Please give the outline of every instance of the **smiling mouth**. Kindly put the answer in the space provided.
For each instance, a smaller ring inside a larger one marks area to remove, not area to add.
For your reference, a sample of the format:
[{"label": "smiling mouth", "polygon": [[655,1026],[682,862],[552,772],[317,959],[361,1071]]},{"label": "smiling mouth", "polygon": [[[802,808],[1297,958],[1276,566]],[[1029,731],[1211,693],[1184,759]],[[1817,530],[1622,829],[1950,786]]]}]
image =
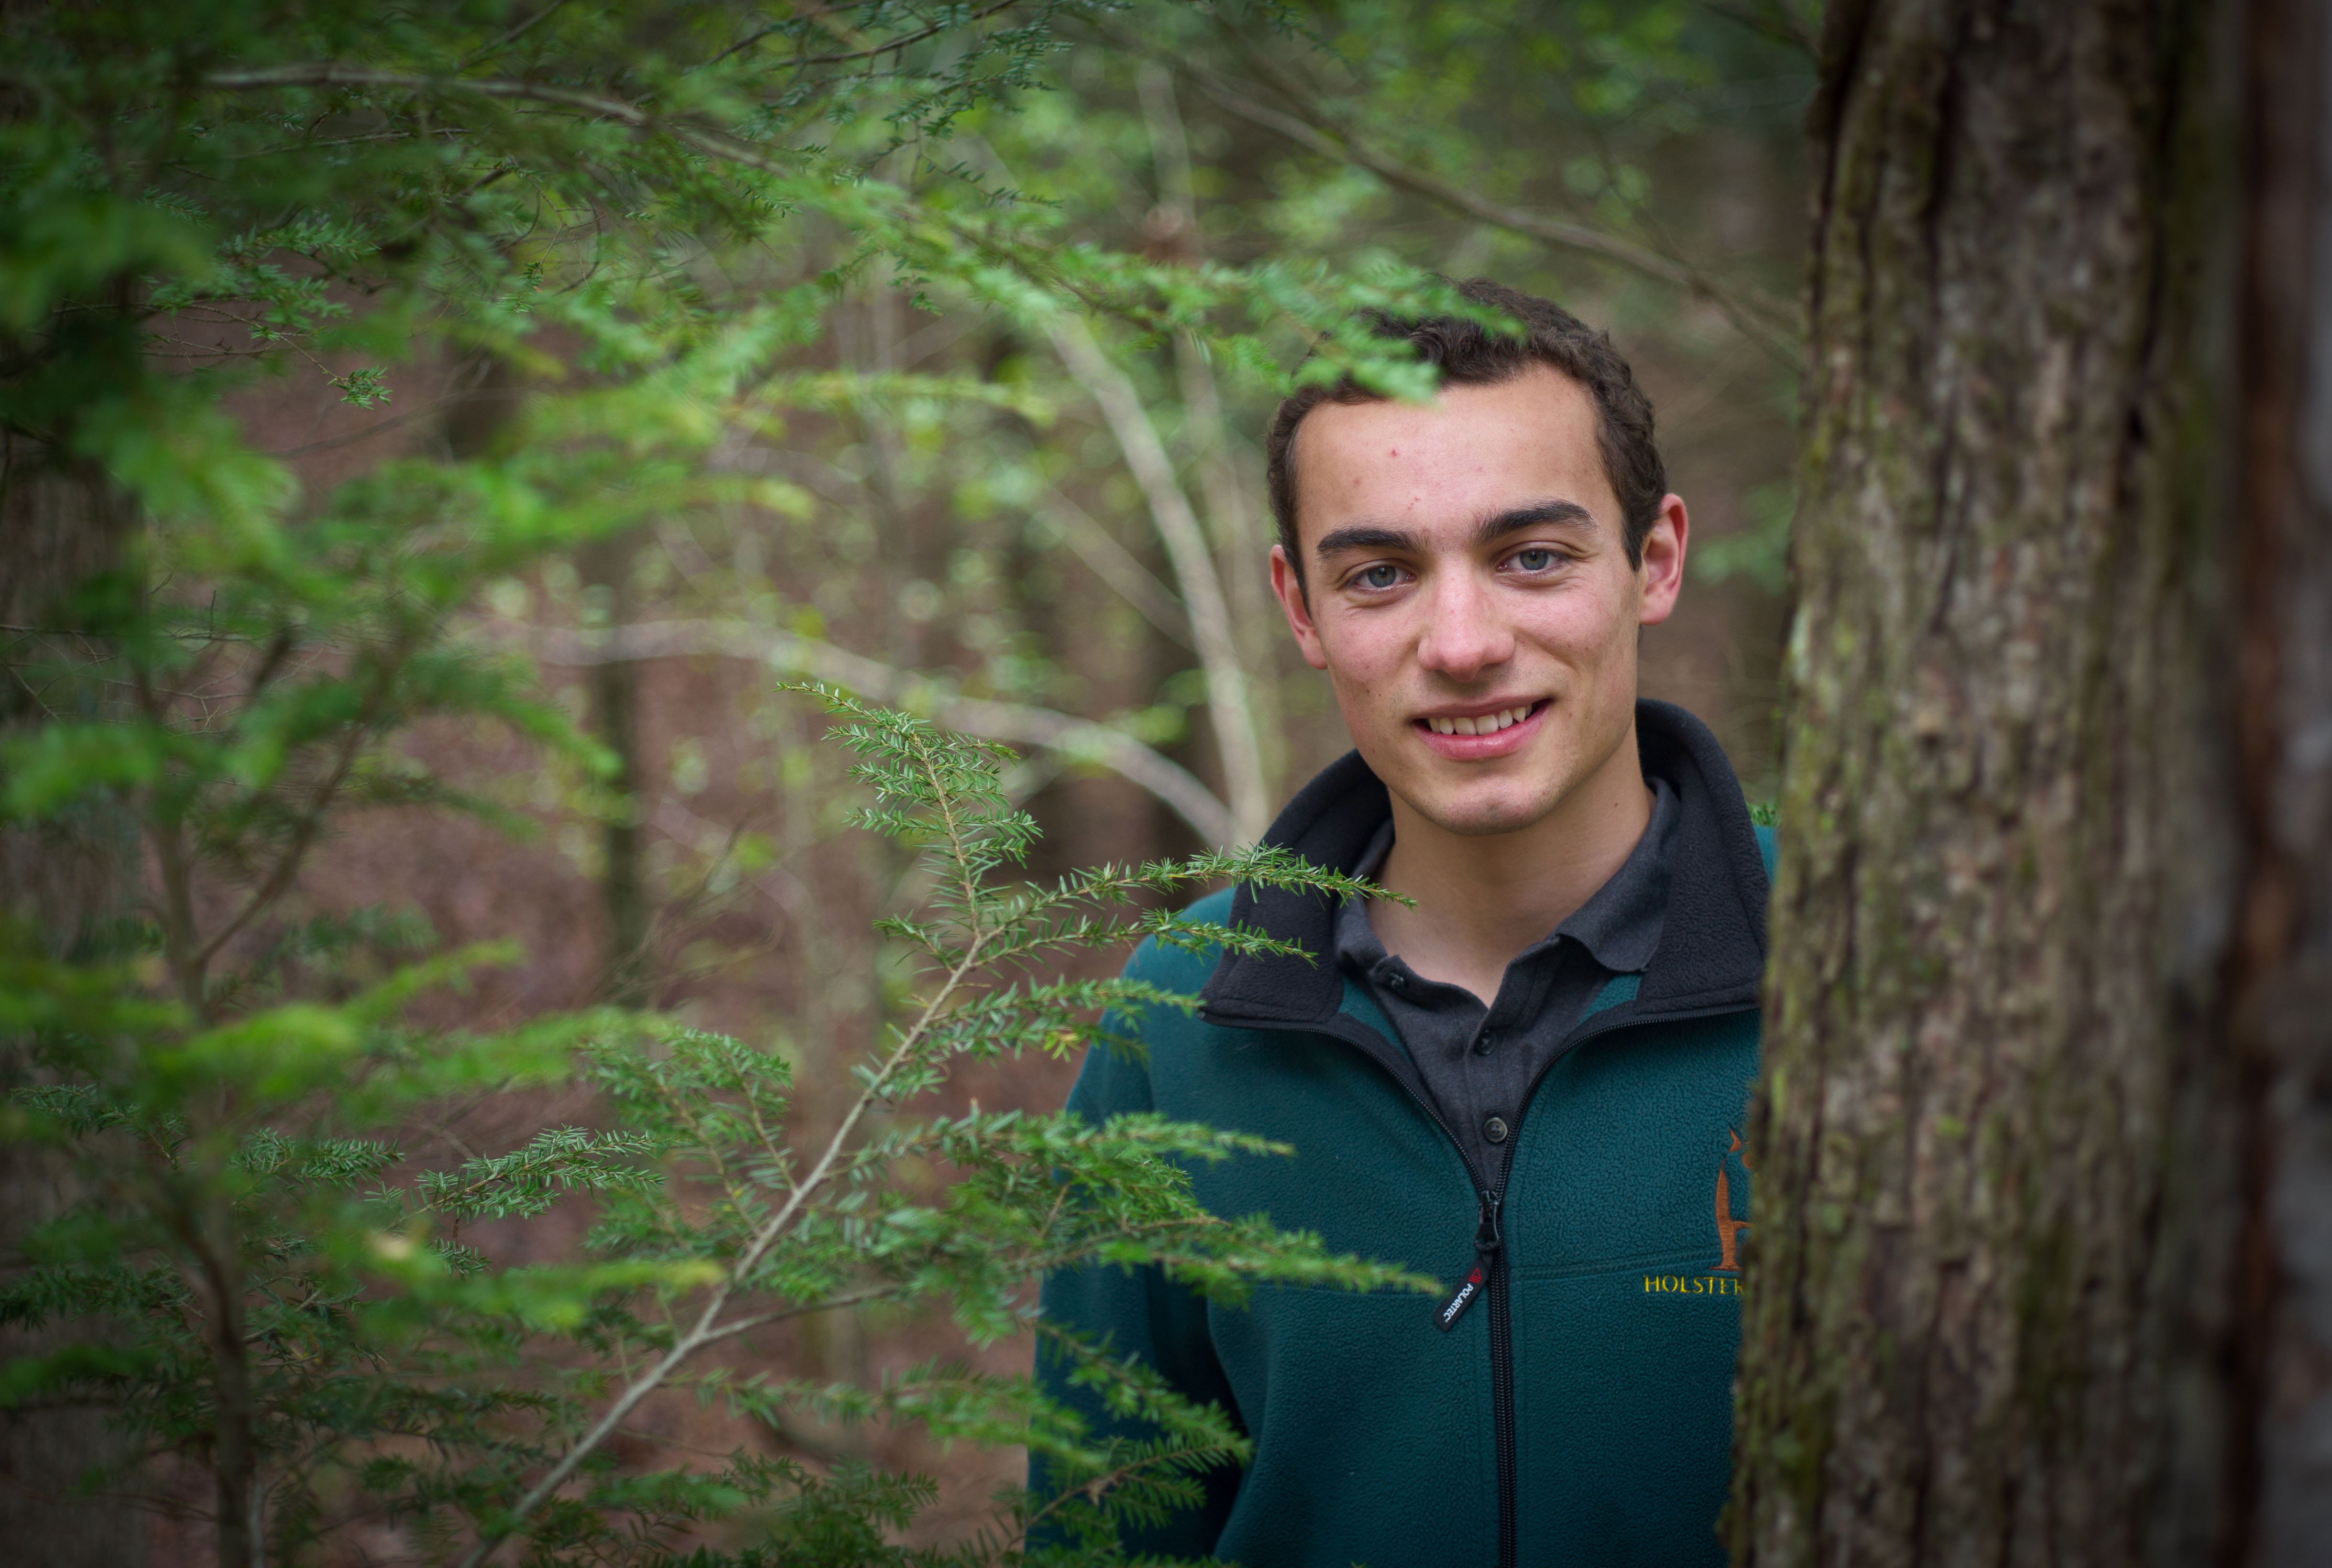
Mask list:
[{"label": "smiling mouth", "polygon": [[1456,717],[1429,717],[1417,722],[1436,733],[1464,736],[1490,735],[1528,719],[1544,703],[1542,700],[1477,715]]}]

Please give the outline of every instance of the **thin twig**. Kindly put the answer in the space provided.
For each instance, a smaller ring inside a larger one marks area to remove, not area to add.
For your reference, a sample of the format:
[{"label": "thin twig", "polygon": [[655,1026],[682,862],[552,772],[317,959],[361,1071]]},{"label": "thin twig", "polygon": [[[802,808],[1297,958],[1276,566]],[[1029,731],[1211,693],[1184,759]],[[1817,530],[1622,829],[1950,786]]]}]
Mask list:
[{"label": "thin twig", "polygon": [[[201,631],[177,631],[158,627],[156,634],[180,641],[228,643],[240,642],[257,643],[257,638],[247,636],[205,629]],[[89,640],[91,635],[81,628],[0,625],[0,632],[31,636],[75,637]]]},{"label": "thin twig", "polygon": [[581,110],[643,129],[655,126],[657,118],[624,100],[538,82],[501,79],[440,76],[375,70],[333,62],[315,62],[254,71],[214,72],[201,79],[205,87],[226,91],[295,88],[373,87],[424,92],[472,94],[489,98],[533,101]]},{"label": "thin twig", "polygon": [[1162,584],[1113,535],[1058,488],[1048,488],[1048,520],[1056,525],[1074,554],[1131,605],[1162,636],[1187,650],[1195,646],[1186,607],[1169,588]]},{"label": "thin twig", "polygon": [[358,755],[393,683],[393,661],[378,676],[362,709],[349,726],[349,732],[328,775],[311,794],[310,803],[272,871],[237,913],[196,951],[194,960],[199,973],[230,940],[289,889],[322,825],[327,810]]},{"label": "thin twig", "polygon": [[824,1312],[859,1305],[900,1294],[908,1287],[902,1284],[893,1284],[758,1315],[731,1322],[705,1335],[702,1343],[709,1343],[732,1337],[769,1324]]},{"label": "thin twig", "polygon": [[1071,1497],[1082,1496],[1094,1501],[1129,1477],[1145,1469],[1177,1461],[1186,1461],[1205,1449],[1172,1449],[1130,1462],[1058,1496],[1029,1516],[1023,1526],[1023,1538]]},{"label": "thin twig", "polygon": [[1776,323],[1792,318],[1788,308],[1776,301],[1740,294],[1685,263],[1604,231],[1496,201],[1382,152],[1317,109],[1294,81],[1251,51],[1248,61],[1283,96],[1305,110],[1302,119],[1260,103],[1205,67],[1182,58],[1175,65],[1222,109],[1326,158],[1364,168],[1399,188],[1525,237],[1597,256],[1684,289],[1716,306],[1740,332],[1793,368],[1800,359],[1800,345]]},{"label": "thin twig", "polygon": [[1706,8],[1773,42],[1780,43],[1802,53],[1810,62],[1819,58],[1819,41],[1810,34],[1799,19],[1788,13],[1786,6],[1775,5],[1771,9],[1780,14],[1765,14],[1751,6],[1728,4],[1724,0],[1701,0]]},{"label": "thin twig", "polygon": [[460,64],[464,68],[503,49],[558,11],[566,4],[566,0],[550,0],[550,4],[464,58]]},{"label": "thin twig", "polygon": [[[919,32],[852,53],[794,58],[774,63],[787,69],[798,69],[815,65],[848,63],[873,58],[908,47],[955,27],[973,25],[1017,4],[1018,0],[993,0],[992,4],[961,22],[944,22],[934,24]],[[712,57],[707,65],[716,65],[779,30],[782,24],[763,28]]]}]

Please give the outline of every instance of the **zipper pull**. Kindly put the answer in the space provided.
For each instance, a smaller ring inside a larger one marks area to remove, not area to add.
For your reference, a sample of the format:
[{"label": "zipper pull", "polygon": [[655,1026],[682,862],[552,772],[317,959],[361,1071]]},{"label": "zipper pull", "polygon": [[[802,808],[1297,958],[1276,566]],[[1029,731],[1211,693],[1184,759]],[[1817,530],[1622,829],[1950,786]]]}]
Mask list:
[{"label": "zipper pull", "polygon": [[1480,1219],[1474,1239],[1477,1259],[1451,1297],[1438,1310],[1436,1322],[1444,1333],[1452,1328],[1486,1286],[1489,1271],[1504,1247],[1499,1220],[1500,1198],[1486,1190],[1480,1194]]},{"label": "zipper pull", "polygon": [[1475,1239],[1477,1254],[1494,1255],[1503,1249],[1503,1239],[1499,1218],[1502,1200],[1498,1194],[1486,1190],[1480,1194],[1480,1219]]}]

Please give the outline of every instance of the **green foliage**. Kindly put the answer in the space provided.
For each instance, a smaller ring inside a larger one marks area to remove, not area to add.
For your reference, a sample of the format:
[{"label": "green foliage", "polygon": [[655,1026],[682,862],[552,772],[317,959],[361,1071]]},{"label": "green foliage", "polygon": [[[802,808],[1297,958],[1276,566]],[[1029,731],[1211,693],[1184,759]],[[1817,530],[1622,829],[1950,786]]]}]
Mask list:
[{"label": "green foliage", "polygon": [[[750,5],[634,0],[524,11],[489,0],[398,10],[198,0],[167,7],[118,2],[18,14],[9,24],[19,111],[0,123],[0,331],[19,366],[0,386],[0,423],[106,465],[160,512],[206,516],[218,531],[208,566],[280,560],[281,467],[240,447],[210,403],[215,381],[301,373],[360,406],[391,399],[417,347],[488,353],[546,378],[580,372],[617,385],[540,415],[535,435],[610,435],[632,465],[689,433],[675,426],[674,392],[699,391],[696,412],[751,380],[773,347],[815,337],[836,285],[879,263],[935,295],[975,301],[1036,320],[1068,306],[1101,306],[1152,329],[1279,325],[1310,338],[1360,307],[1420,298],[1415,272],[1352,282],[1316,270],[1180,268],[1058,239],[1058,215],[990,189],[948,142],[967,112],[1018,101],[1071,27],[1089,33],[1119,9],[1100,0],[1033,0],[1018,6],[929,7],[882,0],[797,14]],[[744,311],[712,285],[714,257],[757,245],[788,252],[803,226],[822,220],[853,241],[821,282]],[[599,529],[674,500],[680,469],[634,473]],[[534,470],[550,493],[499,499],[540,523],[604,473],[562,476]],[[406,520],[458,500],[428,485]]]},{"label": "green foliage", "polygon": [[[8,1366],[0,1391],[15,1408],[63,1400],[105,1405],[144,1454],[201,1464],[232,1420],[246,1423],[272,1559],[314,1561],[349,1516],[393,1521],[427,1560],[475,1563],[520,1535],[531,1562],[670,1563],[712,1564],[1007,1560],[1034,1518],[1063,1518],[1096,1543],[1077,1560],[1105,1561],[1109,1529],[1188,1499],[1196,1473],[1246,1451],[1223,1412],[1188,1409],[1142,1370],[1071,1343],[1083,1380],[1155,1426],[1147,1442],[1094,1441],[1023,1380],[928,1364],[867,1389],[779,1382],[718,1350],[781,1321],[856,1307],[942,1308],[975,1343],[1030,1328],[1035,1276],[1059,1266],[1155,1266],[1225,1302],[1266,1281],[1364,1289],[1429,1287],[1399,1269],[1324,1253],[1314,1238],[1208,1215],[1190,1196],[1190,1163],[1285,1152],[1259,1140],[1141,1116],[1094,1126],[1067,1114],[906,1115],[960,1061],[1029,1048],[1072,1052],[1115,1034],[1104,1014],[1189,1001],[1127,980],[1027,981],[1009,977],[1062,950],[1119,946],[1133,933],[1261,952],[1273,942],[1140,904],[1227,875],[1282,887],[1353,890],[1362,885],[1263,850],[1075,874],[1043,887],[1010,880],[1035,832],[998,785],[1007,752],[824,692],[871,796],[865,820],[921,849],[932,891],[923,910],[890,924],[924,955],[918,1005],[858,1070],[858,1095],[831,1133],[802,1143],[787,1061],[768,1046],[616,1014],[565,1018],[511,1036],[438,1041],[403,1029],[383,996],[410,996],[414,968],[338,1006],[287,1003],[205,1029],[186,1007],[129,1013],[106,993],[68,998],[27,1034],[51,1077],[14,1095],[14,1133],[70,1151],[91,1195],[33,1232],[24,1269],[0,1292],[0,1323],[73,1331],[62,1349]],[[623,1470],[604,1445],[642,1401],[681,1391],[722,1406],[749,1429],[807,1412],[826,1420],[916,1421],[941,1438],[1035,1445],[1060,1467],[1066,1496],[1008,1502],[986,1546],[916,1558],[881,1543],[932,1499],[927,1482],[845,1467],[826,1474],[740,1449],[713,1469]],[[414,1119],[454,1077],[486,1083],[542,1076],[546,1043],[557,1045],[609,1124],[547,1128],[513,1150],[438,1166],[411,1151]],[[500,1262],[545,1251],[510,1230],[588,1196],[593,1218],[580,1253],[559,1261]],[[712,1523],[746,1520],[755,1544],[731,1554],[701,1543]],[[464,1238],[483,1221],[500,1222],[493,1243]]]},{"label": "green foliage", "polygon": [[[422,1561],[756,1563],[1004,1561],[1039,1518],[1101,1562],[1117,1522],[1154,1520],[1246,1445],[1226,1415],[1184,1406],[1140,1369],[1063,1345],[1113,1409],[1149,1420],[1147,1441],[1096,1440],[1018,1381],[935,1362],[864,1388],[777,1379],[741,1353],[756,1333],[820,1313],[935,1312],[976,1343],[1025,1332],[1038,1270],[1155,1263],[1226,1302],[1263,1280],[1405,1289],[1418,1281],[1191,1205],[1189,1165],[1276,1152],[1193,1126],[913,1108],[968,1060],[1129,1047],[1121,1018],[1185,999],[1124,980],[1047,979],[1060,960],[1133,939],[1265,951],[1262,936],[1195,927],[1171,908],[1224,878],[1351,894],[1355,884],[1258,849],[1020,881],[1036,829],[1002,786],[1002,751],[828,692],[869,798],[855,820],[922,856],[915,900],[882,929],[913,961],[839,1123],[800,1114],[787,1038],[741,1040],[598,1009],[464,1031],[428,1022],[511,948],[449,951],[408,911],[321,907],[302,877],[354,813],[436,809],[529,830],[535,811],[438,775],[416,734],[502,730],[530,744],[559,805],[615,820],[621,768],[478,609],[606,540],[703,522],[866,540],[864,496],[837,518],[800,485],[722,460],[728,443],[819,422],[901,433],[900,471],[1019,537],[1069,516],[1078,464],[1035,437],[1091,393],[1032,364],[1065,315],[1090,317],[1183,459],[1220,462],[1214,366],[1253,398],[1276,394],[1299,361],[1406,396],[1429,389],[1417,366],[1343,329],[1356,311],[1448,307],[1428,248],[1352,238],[1392,196],[1365,143],[1501,200],[1544,196],[1549,125],[1563,135],[1564,210],[1649,255],[1616,270],[1667,305],[1683,277],[1651,213],[1658,145],[1723,111],[1709,86],[1778,47],[1697,6],[991,5],[444,1],[416,6],[101,0],[0,18],[0,425],[8,505],[91,547],[91,563],[0,631],[0,835],[119,866],[140,885],[75,928],[0,932],[0,1133],[70,1171],[73,1205],[28,1235],[0,1287],[0,1322],[45,1330],[48,1350],[0,1369],[9,1405],[102,1405],[128,1443],[119,1491],[212,1518],[224,1560],[324,1561],[351,1521],[397,1531]],[[1007,1501],[989,1538],[950,1556],[887,1544],[933,1497],[921,1478],[762,1458],[756,1434],[791,1419],[914,1422],[942,1437],[1040,1449],[1065,1493]],[[832,313],[877,285],[991,326],[996,352],[974,368],[831,363]],[[1324,172],[1278,162],[1204,249],[1151,243],[1152,206],[1230,183],[1222,137],[1257,104],[1345,149]],[[353,408],[437,434],[313,492],[242,422],[256,396],[292,389],[328,416]],[[625,1468],[608,1444],[640,1401],[678,1396],[725,1410],[744,1434],[729,1458],[690,1470]],[[559,1085],[564,1120],[482,1154],[442,1133],[448,1106]],[[965,690],[1042,698],[1079,676],[1001,628]],[[1211,688],[1186,670],[1113,728],[1169,745]],[[733,580],[760,624],[818,636],[825,598],[778,594],[741,556]],[[1152,90],[1160,70],[1218,121],[1184,133]],[[1521,131],[1480,118],[1498,91],[1544,110]],[[964,596],[994,575],[969,542],[947,571]],[[1060,746],[1072,766],[1099,759],[1113,731],[1093,726]],[[741,831],[718,851],[730,868],[771,850]]]},{"label": "green foliage", "polygon": [[[932,1367],[868,1391],[795,1388],[741,1373],[706,1351],[789,1317],[874,1303],[944,1308],[975,1339],[1019,1331],[1034,1273],[1069,1260],[1156,1261],[1228,1296],[1258,1276],[1399,1286],[1400,1276],[1194,1209],[1180,1162],[1269,1152],[1199,1129],[997,1115],[901,1120],[959,1059],[1105,1039],[1103,1013],[1166,1000],[1122,982],[1031,983],[1048,957],[1145,933],[1191,945],[1207,934],[1139,904],[1228,874],[1308,884],[1309,871],[1265,855],[1084,873],[1044,890],[1002,888],[1034,831],[999,792],[999,754],[881,711],[851,709],[849,740],[875,793],[865,820],[934,857],[930,917],[892,923],[932,966],[919,1011],[861,1071],[856,1105],[824,1144],[798,1149],[786,1064],[773,1049],[591,1011],[473,1034],[422,1028],[415,1004],[510,952],[441,952],[410,917],[301,908],[301,871],[349,812],[429,808],[515,819],[436,776],[398,741],[423,723],[505,726],[585,779],[616,768],[519,659],[462,631],[483,588],[594,540],[709,508],[799,512],[801,492],[707,462],[728,432],[775,428],[788,408],[964,403],[1036,411],[1025,389],[958,376],[808,376],[788,363],[856,277],[883,268],[921,292],[1032,321],[1097,306],[1143,328],[1322,333],[1356,306],[1416,298],[1417,277],[1179,268],[1059,240],[1052,211],[1001,198],[942,150],[956,121],[1023,93],[1090,3],[932,8],[882,1],[800,14],[736,5],[289,6],[196,0],[12,12],[0,153],[0,426],[11,442],[9,481],[118,519],[110,555],[8,632],[12,687],[0,711],[0,831],[133,836],[155,882],[144,914],[113,934],[12,932],[0,1004],[16,1080],[5,1130],[76,1168],[83,1198],[25,1238],[0,1320],[50,1331],[60,1347],[7,1369],[11,1401],[100,1403],[131,1445],[122,1488],[156,1498],[205,1471],[222,1558],[312,1560],[350,1517],[387,1522],[433,1560],[478,1562],[516,1535],[537,1561],[655,1562],[741,1513],[787,1562],[881,1560],[875,1541],[929,1498],[913,1480],[735,1458],[715,1472],[620,1474],[605,1443],[638,1401],[679,1388],[763,1423],[797,1406],[1053,1450],[1073,1475],[1120,1470],[1019,1383]],[[325,494],[301,494],[283,460],[254,448],[223,400],[265,378],[307,378],[319,398],[378,411],[492,372],[529,389],[506,417],[457,451],[378,464]],[[512,1151],[442,1160],[433,1106],[580,1076],[611,1124],[548,1127]],[[1175,1416],[1157,1454],[1075,1506],[1142,1508],[1152,1474],[1234,1451],[1219,1417]],[[546,1224],[578,1199],[593,1209],[584,1250],[513,1265],[482,1228]],[[806,281],[767,292],[717,282],[790,255],[818,227],[847,242]]]}]

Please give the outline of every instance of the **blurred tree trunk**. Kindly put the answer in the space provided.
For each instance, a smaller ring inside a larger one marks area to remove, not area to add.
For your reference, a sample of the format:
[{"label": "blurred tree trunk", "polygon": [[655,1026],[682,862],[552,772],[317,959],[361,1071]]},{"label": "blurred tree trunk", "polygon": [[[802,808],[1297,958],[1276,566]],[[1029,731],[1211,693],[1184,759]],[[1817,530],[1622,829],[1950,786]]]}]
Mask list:
[{"label": "blurred tree trunk", "polygon": [[1809,414],[1792,564],[1800,599],[1788,656],[1782,862],[1776,886],[1766,1070],[1754,1136],[1761,1181],[1744,1338],[1734,1545],[1755,1563],[2112,1564],[2239,1561],[2251,1499],[2237,1248],[2258,1096],[2237,1047],[2233,933],[2254,868],[2237,768],[2234,651],[2263,636],[2270,661],[2322,648],[2323,626],[2254,625],[2260,524],[2235,505],[2240,431],[2232,357],[2244,233],[2240,164],[2243,16],[2204,0],[1839,0],[1825,16],[1810,305]]},{"label": "blurred tree trunk", "polygon": [[[605,658],[588,663],[584,677],[593,732],[615,757],[616,772],[606,783],[611,810],[602,824],[601,898],[609,932],[598,985],[598,996],[619,1006],[645,1007],[653,1001],[653,909],[646,886],[638,706],[641,661]],[[455,378],[467,387],[448,401],[444,434],[445,455],[464,462],[484,454],[504,437],[529,387],[505,360],[478,360]],[[587,629],[611,640],[633,619],[636,606],[633,566],[641,540],[627,531],[580,547],[573,563],[586,591]]]},{"label": "blurred tree trunk", "polygon": [[2320,0],[2272,0],[2253,6],[2246,98],[2251,175],[2242,327],[2244,416],[2236,712],[2247,876],[2236,929],[2231,1017],[2250,1116],[2238,1337],[2243,1409],[2236,1458],[2238,1560],[2279,1567],[2332,1563],[2332,22]]},{"label": "blurred tree trunk", "polygon": [[[38,445],[0,432],[0,628],[11,668],[0,676],[0,735],[41,724],[72,698],[25,681],[16,666],[27,648],[62,644],[68,655],[87,653],[72,637],[43,637],[25,629],[69,626],[74,593],[119,563],[129,525],[118,497],[100,474],[56,464]],[[119,1446],[95,1409],[62,1409],[0,1413],[0,1536],[8,1560],[49,1568],[131,1568],[146,1560],[146,1515],[136,1509],[91,1504],[73,1495],[83,1474],[119,1457]],[[94,812],[70,827],[28,832],[0,826],[0,917],[59,958],[109,940],[109,928],[133,912],[138,891],[136,834],[130,822]],[[70,1172],[52,1152],[20,1143],[0,1143],[0,1257],[13,1260],[25,1233],[78,1198]],[[0,1360],[43,1353],[61,1336],[0,1329]],[[24,1082],[31,1068],[10,1042],[0,1038],[0,1093]]]},{"label": "blurred tree trunk", "polygon": [[[653,1003],[652,913],[645,865],[644,778],[638,709],[641,670],[640,661],[608,657],[587,668],[596,735],[616,759],[616,773],[606,783],[613,800],[603,826],[604,865],[601,889],[610,932],[602,988],[606,999],[623,1007],[645,1007]],[[579,552],[579,575],[590,591],[589,607],[611,638],[634,617],[634,558],[638,540],[626,533],[592,543]]]},{"label": "blurred tree trunk", "polygon": [[[1276,802],[1285,786],[1286,751],[1276,676],[1285,639],[1269,587],[1269,550],[1240,479],[1239,454],[1235,454],[1208,349],[1194,332],[1175,337],[1173,351],[1182,406],[1184,441],[1195,461],[1205,516],[1230,614],[1230,633],[1240,665],[1255,675],[1245,693],[1265,803]],[[1205,247],[1185,126],[1175,98],[1172,72],[1157,61],[1144,61],[1136,76],[1158,182],[1159,201],[1145,223],[1152,259],[1195,266],[1205,260]]]}]

